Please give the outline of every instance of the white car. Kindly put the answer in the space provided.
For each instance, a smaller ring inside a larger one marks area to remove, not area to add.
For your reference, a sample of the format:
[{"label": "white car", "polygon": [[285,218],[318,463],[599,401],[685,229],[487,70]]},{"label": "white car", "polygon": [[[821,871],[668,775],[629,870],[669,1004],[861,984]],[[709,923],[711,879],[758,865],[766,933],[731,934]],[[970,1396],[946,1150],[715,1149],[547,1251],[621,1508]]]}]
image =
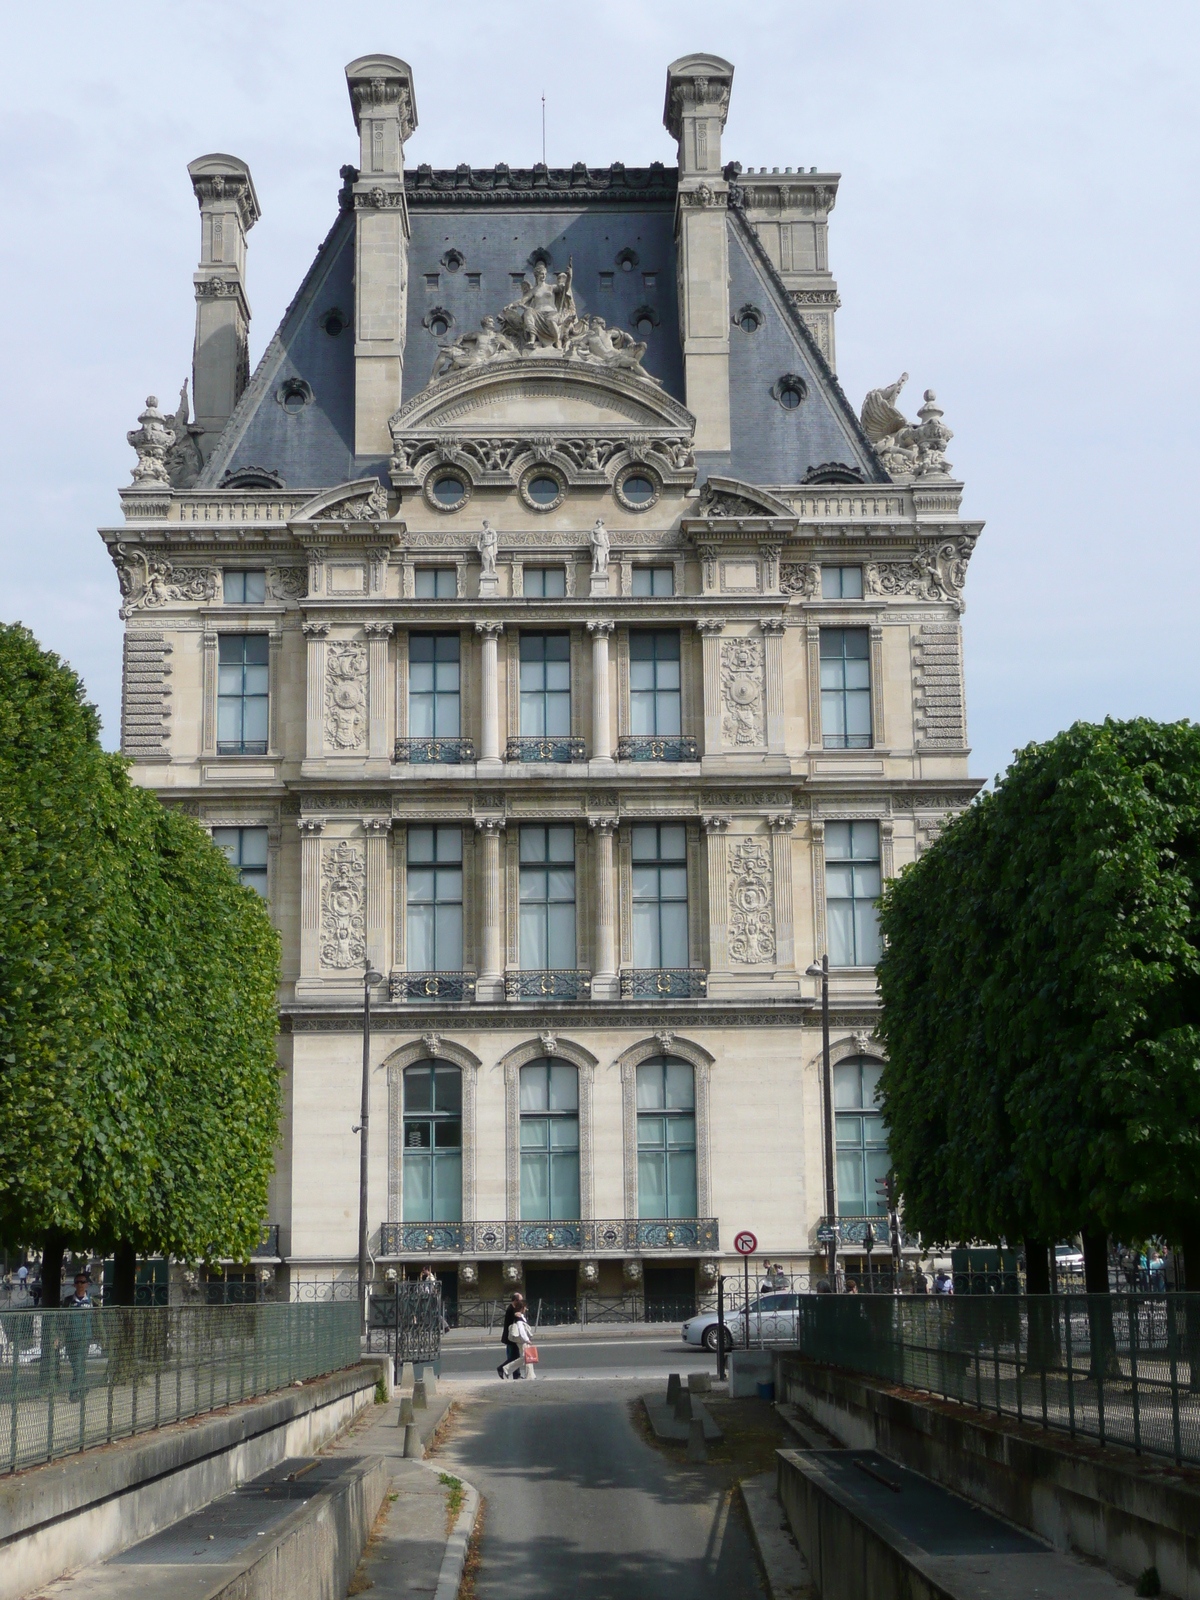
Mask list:
[{"label": "white car", "polygon": [[[799,1294],[783,1292],[764,1294],[750,1304],[750,1339],[752,1344],[763,1342],[794,1342],[798,1336]],[[684,1343],[716,1352],[718,1337],[718,1319],[716,1313],[706,1312],[682,1324],[681,1335]],[[739,1310],[725,1315],[725,1346],[727,1350],[745,1344],[746,1332],[744,1314]]]}]

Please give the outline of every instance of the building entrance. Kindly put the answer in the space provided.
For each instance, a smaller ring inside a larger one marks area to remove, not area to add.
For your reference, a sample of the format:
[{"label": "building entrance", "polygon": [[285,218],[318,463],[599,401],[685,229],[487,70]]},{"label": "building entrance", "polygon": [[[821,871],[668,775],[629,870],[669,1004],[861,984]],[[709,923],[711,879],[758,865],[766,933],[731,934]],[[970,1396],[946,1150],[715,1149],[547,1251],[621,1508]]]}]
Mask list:
[{"label": "building entrance", "polygon": [[578,1307],[575,1269],[570,1268],[539,1268],[526,1270],[524,1292],[531,1322],[540,1322],[542,1326],[572,1323],[578,1321]]}]

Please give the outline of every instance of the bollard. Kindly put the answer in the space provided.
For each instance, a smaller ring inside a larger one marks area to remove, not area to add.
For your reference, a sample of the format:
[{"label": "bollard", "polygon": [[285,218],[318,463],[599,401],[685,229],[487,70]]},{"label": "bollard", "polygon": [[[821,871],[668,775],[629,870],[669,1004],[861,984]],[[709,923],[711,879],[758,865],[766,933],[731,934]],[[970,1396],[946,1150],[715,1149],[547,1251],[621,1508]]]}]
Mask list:
[{"label": "bollard", "polygon": [[404,1459],[423,1459],[424,1451],[421,1441],[418,1426],[414,1423],[408,1423],[405,1427],[403,1455]]},{"label": "bollard", "polygon": [[707,1393],[711,1391],[711,1375],[707,1372],[688,1373],[687,1387],[691,1394]]},{"label": "bollard", "polygon": [[427,1409],[427,1397],[425,1381],[423,1379],[415,1381],[413,1389],[412,1403],[414,1409]]},{"label": "bollard", "polygon": [[704,1433],[704,1424],[702,1418],[697,1417],[690,1420],[687,1449],[687,1459],[692,1462],[703,1463],[707,1462],[707,1450]]},{"label": "bollard", "polygon": [[437,1379],[435,1371],[432,1367],[425,1367],[424,1372],[423,1379],[425,1390],[427,1400],[436,1397],[437,1393]]},{"label": "bollard", "polygon": [[691,1397],[687,1390],[681,1388],[677,1394],[674,1406],[674,1414],[676,1421],[689,1422],[693,1415]]},{"label": "bollard", "polygon": [[670,1407],[677,1404],[681,1388],[680,1374],[670,1373],[668,1380],[666,1402]]},{"label": "bollard", "polygon": [[410,1361],[405,1361],[402,1365],[399,1383],[401,1388],[411,1388],[415,1381],[414,1364]]},{"label": "bollard", "polygon": [[403,1397],[400,1402],[400,1409],[398,1421],[398,1425],[402,1427],[414,1423],[415,1419],[413,1404],[411,1397]]}]

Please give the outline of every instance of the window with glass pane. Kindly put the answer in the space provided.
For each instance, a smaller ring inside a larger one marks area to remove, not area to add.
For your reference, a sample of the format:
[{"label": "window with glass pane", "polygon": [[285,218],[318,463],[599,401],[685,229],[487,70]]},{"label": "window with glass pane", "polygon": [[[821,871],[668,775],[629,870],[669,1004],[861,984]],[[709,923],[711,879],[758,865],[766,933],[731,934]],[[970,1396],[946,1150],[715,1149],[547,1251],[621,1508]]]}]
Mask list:
[{"label": "window with glass pane", "polygon": [[254,888],[264,899],[267,894],[267,865],[268,831],[266,827],[214,827],[212,831],[213,842],[221,849],[238,872],[241,884]]},{"label": "window with glass pane", "polygon": [[850,598],[863,598],[862,571],[861,566],[837,566],[823,565],[821,569],[822,597],[827,599]]},{"label": "window with glass pane", "polygon": [[886,1126],[877,1106],[876,1096],[883,1063],[864,1058],[853,1058],[836,1064],[833,1069],[833,1090],[835,1119],[837,1202],[839,1215],[878,1216],[886,1214],[886,1201],[877,1191],[876,1184],[890,1169]]},{"label": "window with glass pane", "polygon": [[872,741],[869,647],[868,629],[820,629],[820,668],[822,733],[824,748],[870,748]]},{"label": "window with glass pane", "polygon": [[634,966],[640,968],[687,968],[688,959],[686,830],[683,825],[649,825],[632,827],[633,941]]},{"label": "window with glass pane", "polygon": [[268,747],[268,669],[269,641],[266,635],[221,634],[218,643],[217,749],[220,754],[266,754]]},{"label": "window with glass pane", "polygon": [[223,575],[223,596],[225,604],[261,604],[265,602],[265,571],[226,569]]},{"label": "window with glass pane", "polygon": [[463,909],[462,832],[456,827],[409,827],[407,847],[407,964],[410,972],[461,971],[463,962]]},{"label": "window with glass pane", "polygon": [[520,905],[519,916],[521,968],[525,970],[575,969],[575,891],[574,828],[569,826],[529,826],[520,828]]},{"label": "window with glass pane", "polygon": [[526,598],[566,598],[566,575],[564,567],[551,567],[547,568],[525,567],[523,574],[523,591]]},{"label": "window with glass pane", "polygon": [[633,735],[679,736],[681,732],[680,668],[680,637],[678,631],[637,631],[629,634],[631,731]]},{"label": "window with glass pane", "polygon": [[578,1072],[574,1066],[541,1058],[520,1068],[521,1219],[525,1221],[577,1220],[580,1212],[579,1119]]},{"label": "window with glass pane", "polygon": [[881,878],[878,823],[872,822],[828,822],[825,827],[826,897],[829,957],[831,966],[866,967],[877,965],[881,954],[877,903],[881,890]]},{"label": "window with glass pane", "polygon": [[568,634],[522,634],[520,640],[520,731],[522,736],[543,737],[569,737],[571,728],[570,665],[570,638]]},{"label": "window with glass pane", "polygon": [[634,567],[632,574],[632,592],[635,597],[670,596],[674,595],[674,568],[669,567]]},{"label": "window with glass pane", "polygon": [[409,638],[409,735],[413,738],[457,738],[460,733],[460,639],[458,634],[414,634]]},{"label": "window with glass pane", "polygon": [[460,1069],[425,1060],[406,1069],[403,1078],[404,1149],[402,1158],[404,1222],[454,1222],[462,1219],[462,1090]]},{"label": "window with glass pane", "polygon": [[690,1063],[663,1056],[638,1064],[636,1075],[638,1160],[638,1215],[642,1219],[696,1217],[697,1211],[694,1070]]},{"label": "window with glass pane", "polygon": [[418,567],[414,574],[414,591],[416,599],[448,599],[457,597],[457,572],[455,567]]}]

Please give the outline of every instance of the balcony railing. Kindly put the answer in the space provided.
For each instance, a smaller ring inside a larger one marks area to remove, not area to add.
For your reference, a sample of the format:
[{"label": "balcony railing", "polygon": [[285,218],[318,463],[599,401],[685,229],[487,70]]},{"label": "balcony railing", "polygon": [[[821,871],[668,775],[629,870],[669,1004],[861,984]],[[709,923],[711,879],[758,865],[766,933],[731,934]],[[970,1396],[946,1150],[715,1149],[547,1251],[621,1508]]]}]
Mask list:
[{"label": "balcony railing", "polygon": [[687,969],[623,969],[620,974],[620,998],[681,999],[703,998],[706,994],[707,977],[704,972]]},{"label": "balcony railing", "polygon": [[419,1002],[424,1001],[473,1001],[476,986],[474,975],[461,972],[437,972],[411,972],[393,975],[390,982],[390,996],[393,1001]]},{"label": "balcony railing", "polygon": [[719,1230],[716,1218],[684,1218],[676,1219],[642,1219],[535,1221],[486,1221],[410,1223],[385,1223],[381,1229],[380,1255],[384,1257],[427,1255],[478,1256],[510,1256],[541,1252],[587,1254],[608,1252],[681,1251],[712,1253],[719,1250]]},{"label": "balcony railing", "polygon": [[507,762],[523,763],[530,762],[579,763],[586,761],[586,748],[583,740],[557,737],[514,737],[507,740],[505,758]]},{"label": "balcony railing", "polygon": [[[865,1250],[866,1229],[870,1226],[873,1236],[872,1250],[887,1254],[891,1248],[888,1216],[884,1214],[867,1215],[840,1215],[832,1219],[828,1215],[820,1217],[815,1233],[815,1242],[824,1248],[836,1240],[837,1246]],[[919,1236],[908,1231],[900,1220],[901,1249],[916,1249],[919,1245]]]},{"label": "balcony railing", "polygon": [[584,970],[556,969],[550,970],[509,971],[505,975],[505,1000],[577,1000],[590,998],[591,974]]},{"label": "balcony railing", "polygon": [[694,762],[699,760],[697,740],[688,737],[620,736],[618,742],[617,761]]},{"label": "balcony railing", "polygon": [[418,764],[454,764],[474,762],[476,758],[473,740],[465,738],[436,738],[414,739],[396,739],[392,762]]}]

